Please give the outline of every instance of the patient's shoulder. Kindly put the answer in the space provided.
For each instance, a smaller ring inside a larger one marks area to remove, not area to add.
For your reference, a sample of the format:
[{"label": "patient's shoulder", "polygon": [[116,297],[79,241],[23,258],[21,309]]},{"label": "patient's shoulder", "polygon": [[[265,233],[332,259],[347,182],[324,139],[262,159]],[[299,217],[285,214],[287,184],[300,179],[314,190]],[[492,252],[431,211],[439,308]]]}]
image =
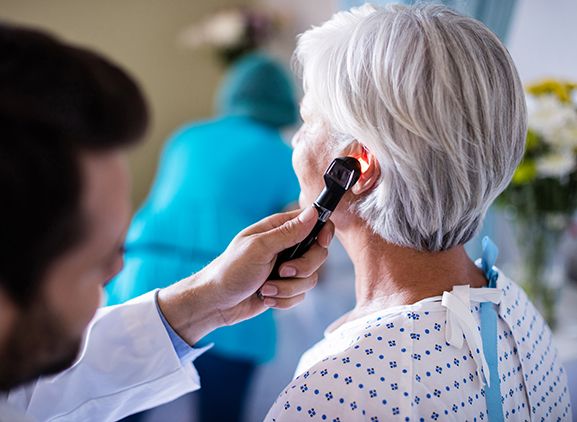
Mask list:
[{"label": "patient's shoulder", "polygon": [[410,398],[408,393],[403,394],[405,390],[396,370],[400,365],[396,358],[379,351],[361,342],[351,348],[322,360],[294,379],[278,397],[268,415],[266,421],[292,421],[315,417],[319,420],[338,421],[355,420],[384,421],[383,415],[400,415],[402,407],[410,406]]},{"label": "patient's shoulder", "polygon": [[[353,372],[340,367],[331,360],[330,362],[320,363],[296,378],[290,384],[277,398],[266,419],[268,421],[292,421],[315,417],[319,420],[337,421],[354,420],[365,418],[372,421],[384,420],[377,417],[384,413],[385,405],[394,405],[399,401],[395,398],[392,402],[376,389],[371,386],[365,386],[363,380]],[[382,410],[377,410],[377,406],[373,405],[367,407],[367,398],[372,398],[376,402],[380,402]]]},{"label": "patient's shoulder", "polygon": [[[412,354],[413,350],[418,352],[424,345],[432,345],[437,351],[442,348],[445,343],[444,333],[445,321],[445,310],[434,302],[425,308],[410,306],[399,307],[392,310],[386,310],[369,315],[364,318],[351,321],[341,325],[334,330],[325,334],[325,338],[304,353],[299,363],[296,374],[300,374],[319,363],[327,365],[346,366],[350,361],[357,369],[372,362],[380,367],[384,364],[392,368],[398,368],[398,362],[403,361],[406,366],[414,359],[420,360],[418,354]],[[431,350],[426,355],[421,357],[429,357]]]},{"label": "patient's shoulder", "polygon": [[[422,309],[402,309],[399,313],[372,316],[355,325],[344,326],[329,335],[304,355],[301,367],[305,369],[278,397],[266,421],[290,421],[316,417],[320,420],[336,421],[355,420],[379,421],[390,420],[404,420],[418,410],[419,414],[440,415],[447,411],[447,400],[467,392],[466,398],[471,397],[472,403],[468,405],[473,408],[485,406],[480,393],[475,364],[468,350],[449,347],[445,341],[445,313],[434,305]],[[461,411],[461,397],[457,413]]]},{"label": "patient's shoulder", "polygon": [[316,417],[320,420],[337,421],[353,420],[384,421],[410,412],[412,396],[410,392],[411,379],[414,375],[412,368],[411,343],[417,341],[413,331],[413,318],[421,318],[407,313],[383,316],[374,316],[337,329],[305,354],[299,366],[307,369],[293,380],[285,390],[280,394],[268,415],[267,421],[290,421]]}]

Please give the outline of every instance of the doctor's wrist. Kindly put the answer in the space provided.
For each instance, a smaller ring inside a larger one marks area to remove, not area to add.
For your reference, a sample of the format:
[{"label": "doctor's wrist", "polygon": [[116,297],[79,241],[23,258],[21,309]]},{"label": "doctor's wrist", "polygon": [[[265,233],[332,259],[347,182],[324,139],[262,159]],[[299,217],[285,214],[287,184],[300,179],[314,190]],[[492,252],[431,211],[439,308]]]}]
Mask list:
[{"label": "doctor's wrist", "polygon": [[211,298],[213,294],[208,283],[202,281],[201,272],[180,281],[159,291],[158,296],[158,304],[166,320],[178,335],[184,339],[189,345],[193,346],[201,339],[212,331],[224,325],[223,317],[217,306]]}]

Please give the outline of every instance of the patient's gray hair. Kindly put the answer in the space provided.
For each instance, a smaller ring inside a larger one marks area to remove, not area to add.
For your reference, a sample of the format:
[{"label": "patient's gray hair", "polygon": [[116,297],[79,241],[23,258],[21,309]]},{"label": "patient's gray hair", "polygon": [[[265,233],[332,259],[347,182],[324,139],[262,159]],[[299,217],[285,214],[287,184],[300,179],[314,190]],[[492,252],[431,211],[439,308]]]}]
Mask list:
[{"label": "patient's gray hair", "polygon": [[465,243],[477,232],[490,204],[507,185],[522,156],[526,132],[526,111],[523,89],[511,57],[496,36],[480,22],[440,5],[390,6],[382,8],[367,5],[333,15],[329,21],[302,34],[297,43],[296,58],[301,66],[307,103],[330,128],[331,132],[349,135],[331,137],[335,151],[343,149],[355,137],[376,156],[381,168],[381,177],[376,188],[359,202],[355,211],[387,242],[420,250],[440,251]]}]

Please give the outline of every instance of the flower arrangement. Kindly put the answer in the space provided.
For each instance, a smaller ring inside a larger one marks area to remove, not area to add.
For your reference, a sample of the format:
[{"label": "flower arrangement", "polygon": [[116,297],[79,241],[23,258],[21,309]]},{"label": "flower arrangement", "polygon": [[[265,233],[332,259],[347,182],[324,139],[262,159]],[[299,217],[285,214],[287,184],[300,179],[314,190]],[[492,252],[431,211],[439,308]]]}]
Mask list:
[{"label": "flower arrangement", "polygon": [[[515,205],[515,195],[528,186],[542,195],[536,195],[536,199],[542,199],[537,205],[537,211],[572,213],[577,207],[577,192],[573,189],[577,173],[577,84],[548,80],[527,87],[528,130],[525,155],[514,175],[511,186],[505,192],[503,198]],[[546,193],[558,192],[554,199]],[[523,206],[518,211],[525,209],[527,204],[519,204]]]},{"label": "flower arrangement", "polygon": [[193,48],[208,47],[213,49],[224,64],[229,65],[245,54],[249,53],[261,47],[280,31],[283,20],[280,15],[267,10],[242,7],[224,9],[187,28],[181,33],[180,41],[184,46]]},{"label": "flower arrangement", "polygon": [[577,209],[577,83],[554,80],[545,80],[527,87],[528,130],[524,157],[515,172],[511,183],[498,199],[498,204],[503,206],[513,215],[519,246],[523,261],[524,271],[521,282],[528,294],[541,310],[550,324],[554,325],[554,305],[557,293],[548,281],[549,273],[548,265],[565,230],[570,226],[573,214]]}]

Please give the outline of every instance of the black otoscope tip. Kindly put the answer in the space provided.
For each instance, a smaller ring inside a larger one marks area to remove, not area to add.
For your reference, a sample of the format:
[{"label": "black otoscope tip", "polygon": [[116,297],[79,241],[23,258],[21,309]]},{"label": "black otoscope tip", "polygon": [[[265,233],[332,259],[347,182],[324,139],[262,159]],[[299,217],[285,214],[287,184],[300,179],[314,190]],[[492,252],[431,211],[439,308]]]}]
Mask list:
[{"label": "black otoscope tip", "polygon": [[338,157],[329,166],[324,175],[325,184],[326,186],[315,202],[316,207],[330,212],[334,211],[342,197],[358,180],[361,174],[361,166],[358,160],[352,157]]},{"label": "black otoscope tip", "polygon": [[358,160],[352,157],[339,157],[332,161],[324,175],[325,187],[315,201],[313,205],[317,210],[319,215],[316,223],[313,229],[303,241],[296,245],[279,253],[274,267],[268,279],[276,279],[280,278],[278,271],[281,264],[289,260],[298,258],[304,254],[312,245],[316,240],[318,235],[343,196],[358,180],[361,174],[361,165]]},{"label": "black otoscope tip", "polygon": [[361,173],[361,165],[359,161],[353,157],[348,156],[346,157],[335,158],[325,173],[325,177],[329,177],[340,185],[343,189],[348,190],[358,181]]}]

